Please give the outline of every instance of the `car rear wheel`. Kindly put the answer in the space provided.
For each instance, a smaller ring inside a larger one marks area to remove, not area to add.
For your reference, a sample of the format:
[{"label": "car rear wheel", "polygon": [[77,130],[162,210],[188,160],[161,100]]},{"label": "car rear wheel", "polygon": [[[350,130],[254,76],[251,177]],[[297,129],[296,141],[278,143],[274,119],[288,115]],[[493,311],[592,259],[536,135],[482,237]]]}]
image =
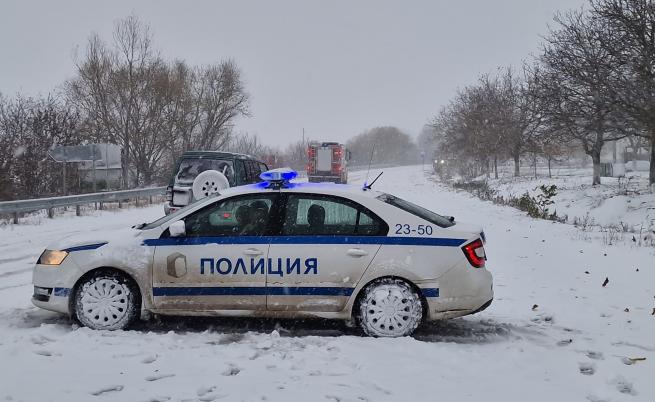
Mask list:
[{"label": "car rear wheel", "polygon": [[83,280],[77,287],[74,302],[75,316],[82,325],[94,329],[117,330],[126,328],[138,318],[140,311],[140,297],[136,288],[132,281],[123,274],[116,272],[100,272]]},{"label": "car rear wheel", "polygon": [[367,335],[377,337],[399,337],[411,335],[422,321],[424,312],[420,297],[409,284],[401,280],[388,278],[374,282],[368,286],[359,300],[358,309],[359,313],[358,318],[359,325]]}]

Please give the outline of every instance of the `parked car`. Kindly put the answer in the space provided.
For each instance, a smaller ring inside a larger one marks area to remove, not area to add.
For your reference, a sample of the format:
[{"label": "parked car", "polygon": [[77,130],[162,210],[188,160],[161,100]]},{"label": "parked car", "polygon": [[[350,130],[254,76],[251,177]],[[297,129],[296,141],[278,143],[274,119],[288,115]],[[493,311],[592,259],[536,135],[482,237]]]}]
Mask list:
[{"label": "parked car", "polygon": [[[167,198],[164,208],[166,214],[173,212],[189,204],[198,197],[194,195],[194,184],[197,190],[205,186],[206,194],[214,193],[226,187],[231,187],[260,182],[259,174],[268,170],[268,166],[263,162],[249,155],[235,153],[214,151],[188,151],[183,154],[176,163],[166,194]],[[204,182],[199,182],[199,176]]]}]

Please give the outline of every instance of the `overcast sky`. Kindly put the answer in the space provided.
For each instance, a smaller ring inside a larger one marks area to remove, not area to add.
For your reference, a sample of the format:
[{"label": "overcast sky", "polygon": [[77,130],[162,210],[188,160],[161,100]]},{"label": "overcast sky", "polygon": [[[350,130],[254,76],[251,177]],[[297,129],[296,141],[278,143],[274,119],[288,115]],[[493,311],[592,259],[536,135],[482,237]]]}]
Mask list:
[{"label": "overcast sky", "polygon": [[517,64],[539,50],[540,35],[545,33],[555,11],[580,7],[585,0],[527,0],[339,1],[160,1],[116,1],[66,0],[50,1],[4,0],[0,5],[0,93],[10,96],[20,91],[31,95],[50,92],[74,73],[72,55],[75,45],[84,46],[87,37],[94,30],[109,41],[114,22],[133,12],[151,25],[155,43],[165,57],[186,59],[190,64],[206,64],[232,57],[241,68],[252,100],[252,118],[238,120],[238,130],[257,134],[268,144],[286,144],[301,138],[304,126],[307,137],[319,140],[344,140],[371,127],[392,124],[413,135],[452,97],[457,88],[473,82],[480,73],[493,71],[497,66]]}]

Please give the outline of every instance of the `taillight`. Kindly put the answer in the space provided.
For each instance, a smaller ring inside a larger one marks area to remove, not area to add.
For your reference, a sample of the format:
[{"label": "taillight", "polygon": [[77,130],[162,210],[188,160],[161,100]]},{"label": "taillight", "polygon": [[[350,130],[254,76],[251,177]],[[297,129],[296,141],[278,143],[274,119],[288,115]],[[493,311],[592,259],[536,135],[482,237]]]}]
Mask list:
[{"label": "taillight", "polygon": [[306,170],[308,174],[313,174],[314,172],[314,165],[316,154],[316,150],[315,148],[311,146],[307,148],[308,163],[306,167]]},{"label": "taillight", "polygon": [[486,256],[482,241],[481,239],[477,239],[472,242],[462,247],[462,249],[467,259],[473,267],[477,268],[481,268],[485,266]]},{"label": "taillight", "polygon": [[166,189],[166,199],[171,205],[173,201],[173,186],[168,186]]}]

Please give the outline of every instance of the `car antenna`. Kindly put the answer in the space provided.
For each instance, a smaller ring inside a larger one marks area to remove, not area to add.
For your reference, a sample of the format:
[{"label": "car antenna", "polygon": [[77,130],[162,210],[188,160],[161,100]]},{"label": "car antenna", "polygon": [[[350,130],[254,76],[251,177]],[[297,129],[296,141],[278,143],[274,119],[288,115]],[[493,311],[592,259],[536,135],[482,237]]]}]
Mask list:
[{"label": "car antenna", "polygon": [[375,143],[373,143],[368,166],[367,171],[366,178],[363,186],[363,190],[365,191],[370,188],[371,187],[367,184],[371,166],[373,155],[374,155]]},{"label": "car antenna", "polygon": [[383,171],[381,171],[373,181],[369,184],[364,186],[364,191],[369,190],[370,190],[372,186],[380,177],[383,173]]}]

